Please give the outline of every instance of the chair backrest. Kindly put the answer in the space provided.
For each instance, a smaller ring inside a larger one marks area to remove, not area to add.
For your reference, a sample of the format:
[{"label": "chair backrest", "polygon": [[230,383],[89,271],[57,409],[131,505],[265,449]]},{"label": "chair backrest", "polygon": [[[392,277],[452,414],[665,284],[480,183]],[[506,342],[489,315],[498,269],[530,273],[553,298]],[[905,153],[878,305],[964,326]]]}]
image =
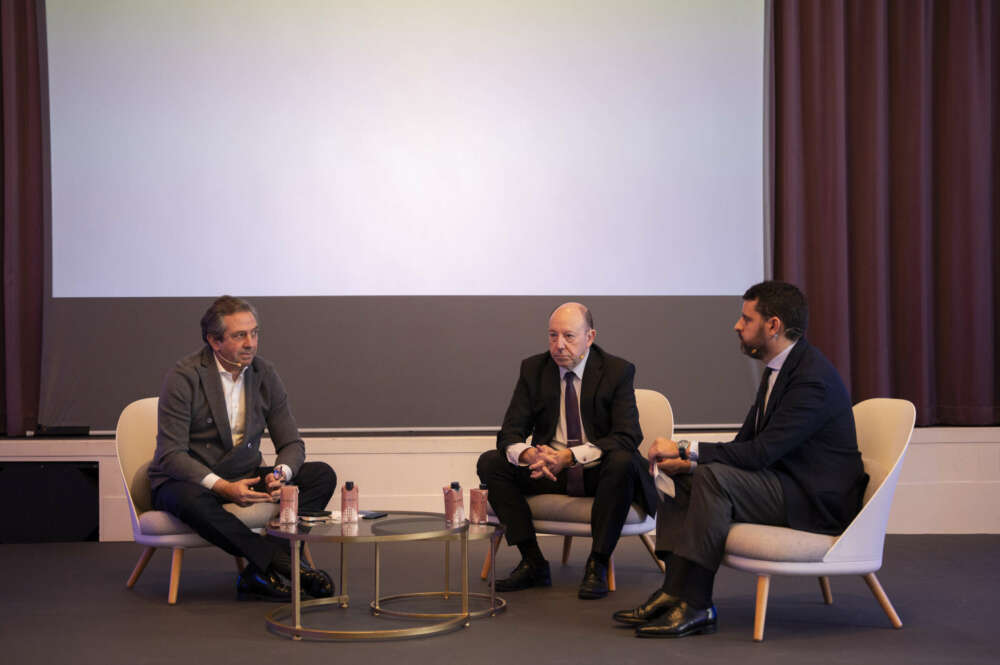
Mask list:
[{"label": "chair backrest", "polygon": [[147,470],[154,455],[156,443],[158,398],[152,397],[138,400],[126,406],[119,418],[116,431],[116,446],[119,463],[129,502],[134,528],[138,534],[138,515],[151,509],[151,490]]},{"label": "chair backrest", "polygon": [[861,452],[865,470],[870,477],[862,509],[824,557],[824,561],[878,560],[880,566],[885,533],[894,492],[915,421],[915,407],[908,401],[899,399],[875,398],[858,403],[853,409],[857,429],[858,445]]},{"label": "chair backrest", "polygon": [[639,448],[644,458],[656,437],[672,438],[674,425],[673,413],[668,399],[662,394],[656,391],[648,389],[636,389],[635,394],[640,423],[643,434],[643,440]]}]

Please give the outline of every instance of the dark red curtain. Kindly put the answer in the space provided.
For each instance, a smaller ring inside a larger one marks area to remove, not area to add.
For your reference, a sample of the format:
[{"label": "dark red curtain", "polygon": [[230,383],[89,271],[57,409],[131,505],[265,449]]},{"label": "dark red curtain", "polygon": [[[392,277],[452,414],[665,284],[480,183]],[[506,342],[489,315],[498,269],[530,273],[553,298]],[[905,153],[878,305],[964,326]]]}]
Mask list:
[{"label": "dark red curtain", "polygon": [[773,7],[774,116],[774,276],[800,285],[809,297],[811,309],[809,336],[839,367],[856,401],[877,396],[900,396],[916,403],[919,424],[990,425],[1000,423],[1000,325],[1000,217],[997,204],[1000,115],[997,100],[1000,59],[1000,10],[992,0],[833,0],[811,1],[775,0]]},{"label": "dark red curtain", "polygon": [[2,98],[2,215],[2,306],[3,310],[0,363],[0,406],[3,410],[0,425],[8,436],[20,436],[37,424],[42,328],[43,275],[43,118],[41,56],[38,9],[34,0],[0,0],[0,94]]}]

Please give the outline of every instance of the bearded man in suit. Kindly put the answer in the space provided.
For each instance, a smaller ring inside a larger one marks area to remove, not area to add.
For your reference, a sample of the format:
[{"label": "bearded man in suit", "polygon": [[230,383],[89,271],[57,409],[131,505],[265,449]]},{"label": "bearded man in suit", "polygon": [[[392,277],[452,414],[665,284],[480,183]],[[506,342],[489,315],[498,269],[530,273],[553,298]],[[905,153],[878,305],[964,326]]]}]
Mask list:
[{"label": "bearded man in suit", "polygon": [[743,296],[742,311],[734,327],[744,353],[766,364],[756,399],[734,441],[727,443],[694,442],[657,439],[649,453],[650,471],[673,477],[673,496],[663,495],[657,517],[657,554],[667,565],[663,586],[639,607],[614,613],[614,620],[635,626],[638,637],[678,637],[715,631],[718,617],[712,601],[713,579],[724,555],[726,540],[731,522],[759,523],[828,534],[840,534],[859,511],[868,479],[858,450],[851,400],[834,366],[803,337],[809,320],[806,298],[797,287],[783,282],[769,281],[752,286]]}]

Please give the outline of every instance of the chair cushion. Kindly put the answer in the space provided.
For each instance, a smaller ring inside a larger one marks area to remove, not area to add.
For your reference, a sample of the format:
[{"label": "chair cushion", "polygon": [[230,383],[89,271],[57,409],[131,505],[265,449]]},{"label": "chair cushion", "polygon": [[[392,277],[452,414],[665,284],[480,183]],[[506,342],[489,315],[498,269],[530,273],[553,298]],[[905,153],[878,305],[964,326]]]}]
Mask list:
[{"label": "chair cushion", "polygon": [[[582,523],[590,525],[593,497],[575,497],[559,494],[545,494],[526,497],[531,510],[533,520]],[[647,514],[638,506],[632,503],[624,524],[639,524],[644,522]],[[492,506],[488,506],[488,514],[495,515]]]},{"label": "chair cushion", "polygon": [[837,537],[780,527],[741,523],[734,523],[730,529],[726,543],[725,554],[770,561],[815,562],[821,561],[835,541]]},{"label": "chair cushion", "polygon": [[[191,533],[192,529],[173,514],[163,511],[152,510],[142,513],[139,517],[139,525],[143,535],[170,535]],[[251,529],[261,529],[278,513],[279,505],[270,503],[260,503],[241,508],[235,504],[225,504],[224,508],[235,515]]]}]

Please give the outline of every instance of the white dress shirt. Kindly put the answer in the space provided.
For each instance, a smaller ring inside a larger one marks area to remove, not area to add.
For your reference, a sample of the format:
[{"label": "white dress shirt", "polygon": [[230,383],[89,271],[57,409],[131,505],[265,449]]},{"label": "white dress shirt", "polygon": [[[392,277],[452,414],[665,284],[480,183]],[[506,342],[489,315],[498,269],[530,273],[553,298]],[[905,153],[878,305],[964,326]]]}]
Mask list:
[{"label": "white dress shirt", "polygon": [[[560,375],[560,417],[553,440],[547,443],[553,448],[559,450],[567,448],[565,401],[566,382],[565,377],[567,373],[572,373],[578,404],[582,393],[582,380],[586,363],[589,357],[589,347],[582,360],[572,368],[559,367]],[[575,463],[588,464],[598,461],[602,454],[602,450],[588,441],[586,432],[581,420],[581,433],[584,441],[579,445],[570,448]],[[518,465],[521,453],[530,447],[526,442],[510,444],[507,448],[507,458],[510,463]]]},{"label": "white dress shirt", "polygon": [[[246,402],[244,389],[246,372],[249,366],[244,366],[235,380],[231,373],[223,367],[217,356],[214,356],[216,366],[220,376],[234,447],[242,444],[245,435],[246,413]],[[216,473],[210,473],[201,480],[202,487],[211,489],[220,478]],[[286,482],[290,480],[292,476],[290,467],[282,464],[275,467],[281,470]]]}]

